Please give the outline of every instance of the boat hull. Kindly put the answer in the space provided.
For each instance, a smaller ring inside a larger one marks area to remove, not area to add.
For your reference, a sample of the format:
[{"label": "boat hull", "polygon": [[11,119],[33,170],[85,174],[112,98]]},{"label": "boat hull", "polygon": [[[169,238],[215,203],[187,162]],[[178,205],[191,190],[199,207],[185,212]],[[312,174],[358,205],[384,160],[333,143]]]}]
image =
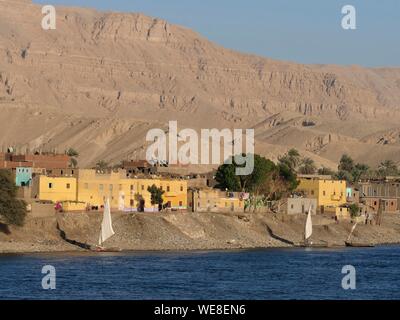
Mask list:
[{"label": "boat hull", "polygon": [[122,250],[122,249],[114,247],[107,248],[103,247],[95,246],[97,247],[92,248],[91,251],[96,252],[121,252]]},{"label": "boat hull", "polygon": [[331,247],[330,245],[326,244],[307,244],[309,245],[303,244],[297,244],[299,245],[295,245],[295,247],[306,248],[327,248]]},{"label": "boat hull", "polygon": [[346,241],[345,243],[347,247],[374,247],[374,245],[369,243],[358,243],[348,242]]}]

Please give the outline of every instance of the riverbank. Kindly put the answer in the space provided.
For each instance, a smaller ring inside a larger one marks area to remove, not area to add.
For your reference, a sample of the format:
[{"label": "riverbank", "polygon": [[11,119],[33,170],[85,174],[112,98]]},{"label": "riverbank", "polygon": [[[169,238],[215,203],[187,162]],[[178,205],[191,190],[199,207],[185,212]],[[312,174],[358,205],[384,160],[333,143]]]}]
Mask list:
[{"label": "riverbank", "polygon": [[[124,250],[199,250],[290,247],[302,241],[305,216],[273,215],[269,213],[255,213],[233,214],[205,213],[137,213],[133,214],[115,213],[113,217],[113,224],[116,234],[104,245],[112,247],[118,247]],[[75,251],[85,251],[76,243],[93,245],[97,243],[102,214],[96,213],[63,213],[56,217],[38,218],[28,218],[24,227],[10,227],[8,231],[4,226],[0,230],[0,253],[58,252]],[[353,238],[355,242],[366,242],[376,244],[389,244],[400,243],[400,215],[385,215],[382,226],[365,225],[359,224],[355,231]],[[313,231],[312,242],[317,243],[327,243],[333,246],[343,246],[352,226],[349,221],[341,221],[337,224],[330,217],[314,216],[313,221]],[[65,238],[73,241],[76,245],[66,242]]]}]

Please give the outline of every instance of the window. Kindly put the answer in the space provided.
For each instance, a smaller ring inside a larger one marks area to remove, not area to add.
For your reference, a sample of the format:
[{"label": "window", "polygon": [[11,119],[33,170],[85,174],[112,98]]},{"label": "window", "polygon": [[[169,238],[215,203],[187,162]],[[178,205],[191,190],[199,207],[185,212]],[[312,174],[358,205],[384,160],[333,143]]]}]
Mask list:
[{"label": "window", "polygon": [[113,185],[110,184],[109,187],[109,191],[112,192],[113,190]]},{"label": "window", "polygon": [[134,185],[130,185],[130,190],[133,191],[134,189]]},{"label": "window", "polygon": [[49,183],[48,186],[49,189],[52,189],[53,187],[53,183]]},{"label": "window", "polygon": [[70,189],[70,184],[68,182],[66,185],[67,190],[68,189]]},{"label": "window", "polygon": [[170,192],[170,186],[167,186],[167,192]]},{"label": "window", "polygon": [[179,206],[182,207],[183,206],[183,202],[181,201],[179,201]]},{"label": "window", "polygon": [[183,186],[181,185],[180,187],[180,191],[183,192]]},{"label": "window", "polygon": [[291,209],[295,208],[294,207],[293,203],[292,205],[291,203]]},{"label": "window", "polygon": [[144,188],[144,185],[141,185],[141,189],[143,192]]},{"label": "window", "polygon": [[326,194],[326,191],[323,191],[323,196],[327,195]]},{"label": "window", "polygon": [[104,190],[104,185],[102,184],[99,185],[99,190],[102,191]]}]

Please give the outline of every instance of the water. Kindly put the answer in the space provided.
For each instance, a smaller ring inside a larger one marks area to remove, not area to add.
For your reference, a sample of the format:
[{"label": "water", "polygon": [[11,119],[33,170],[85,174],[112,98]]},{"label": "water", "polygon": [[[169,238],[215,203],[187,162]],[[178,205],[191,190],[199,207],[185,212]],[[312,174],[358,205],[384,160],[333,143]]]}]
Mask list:
[{"label": "water", "polygon": [[[400,277],[399,273],[400,247],[396,246],[370,248],[310,249],[274,249],[258,250],[152,253],[154,252],[106,254],[63,254],[13,255],[0,255],[0,299],[258,299],[400,299]],[[343,290],[341,286],[342,276],[341,272],[343,265],[354,265],[357,271],[357,290]],[[52,265],[57,269],[56,290],[43,290],[41,286],[42,275],[41,270],[44,265]]]}]

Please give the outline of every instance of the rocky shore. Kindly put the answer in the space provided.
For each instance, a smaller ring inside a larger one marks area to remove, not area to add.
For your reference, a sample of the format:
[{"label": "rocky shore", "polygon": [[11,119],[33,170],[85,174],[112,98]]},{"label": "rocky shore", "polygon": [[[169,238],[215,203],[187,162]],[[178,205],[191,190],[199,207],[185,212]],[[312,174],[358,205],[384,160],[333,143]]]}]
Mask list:
[{"label": "rocky shore", "polygon": [[[302,241],[305,216],[274,215],[270,213],[254,213],[232,214],[210,213],[137,213],[133,214],[113,213],[113,224],[116,234],[104,245],[112,247],[117,247],[123,250],[197,250],[252,248],[290,247]],[[102,214],[96,213],[64,213],[53,217],[41,218],[28,218],[23,228],[0,226],[0,253],[64,252],[73,251],[85,251],[81,246],[97,244]],[[386,215],[381,226],[359,224],[354,233],[354,242],[360,242],[378,244],[400,243],[400,215]],[[332,246],[343,246],[353,224],[348,221],[341,221],[337,223],[328,217],[315,216],[313,220],[313,231],[312,242],[317,243],[327,243]]]}]

